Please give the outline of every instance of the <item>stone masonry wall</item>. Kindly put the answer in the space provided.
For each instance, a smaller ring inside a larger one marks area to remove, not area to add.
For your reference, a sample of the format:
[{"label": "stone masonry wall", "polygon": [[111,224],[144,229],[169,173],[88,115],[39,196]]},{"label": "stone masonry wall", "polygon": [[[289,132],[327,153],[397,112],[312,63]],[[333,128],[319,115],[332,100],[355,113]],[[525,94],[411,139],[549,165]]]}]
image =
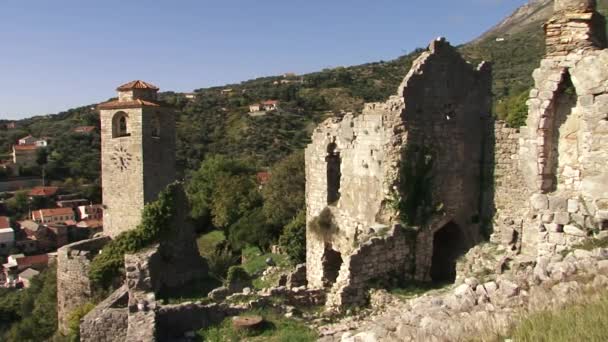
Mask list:
[{"label": "stone masonry wall", "polygon": [[[583,239],[594,232],[608,228],[608,133],[608,49],[597,43],[603,40],[593,29],[593,22],[579,20],[579,14],[598,15],[593,9],[594,2],[584,1],[556,1],[556,8],[567,2],[566,10],[557,13],[551,22],[557,22],[564,30],[573,25],[586,26],[587,35],[570,37],[568,42],[575,46],[565,54],[550,54],[541,61],[541,66],[533,74],[535,84],[528,101],[529,110],[526,127],[521,128],[520,165],[526,184],[533,193],[530,197],[529,210],[524,226],[522,243],[524,253],[549,254],[559,252]],[[558,48],[563,42],[554,40],[548,32],[547,44]],[[577,2],[584,11],[570,10]]]},{"label": "stone masonry wall", "polygon": [[57,251],[57,301],[59,328],[60,332],[66,332],[68,327],[67,324],[67,319],[70,313],[75,309],[90,301],[91,297],[91,284],[88,277],[88,273],[90,266],[90,262],[94,256],[98,253],[109,240],[108,236],[94,239],[82,241],[67,245],[61,248]]},{"label": "stone masonry wall", "polygon": [[[415,277],[419,280],[430,280],[429,274],[433,253],[433,242],[435,233],[451,222],[456,224],[462,232],[465,241],[455,242],[470,247],[481,240],[479,228],[479,219],[482,210],[481,203],[480,185],[486,123],[491,113],[491,69],[489,64],[483,63],[476,68],[465,61],[449,43],[442,39],[438,39],[431,44],[428,52],[424,53],[415,63],[399,90],[405,100],[405,109],[402,115],[408,139],[403,143],[409,151],[424,151],[412,154],[411,160],[402,160],[402,163],[412,164],[412,170],[422,161],[418,158],[421,152],[425,155],[425,161],[433,166],[426,176],[430,178],[429,189],[425,190],[431,193],[431,202],[422,210],[433,213],[418,218],[421,229],[417,236]],[[406,193],[401,194],[402,198],[408,197]]]},{"label": "stone masonry wall", "polygon": [[352,305],[365,305],[367,283],[371,280],[385,280],[392,272],[394,276],[403,277],[411,264],[411,250],[402,227],[396,226],[383,235],[373,236],[347,256],[341,267],[339,275],[327,299],[326,306],[331,309]]},{"label": "stone masonry wall", "polygon": [[[355,116],[351,114],[327,120],[315,129],[311,144],[306,148],[307,247],[307,279],[310,287],[317,288],[331,285],[337,267],[342,263],[333,292],[338,298],[337,303],[356,301],[368,276],[363,272],[361,278],[349,283],[359,273],[350,271],[350,261],[360,244],[382,229],[399,223],[399,202],[410,194],[407,189],[399,189],[402,165],[416,169],[425,160],[404,158],[406,149],[418,151],[430,150],[433,161],[431,173],[433,184],[428,191],[432,193],[434,208],[417,208],[426,211],[437,210],[431,222],[444,222],[435,226],[429,225],[421,230],[416,249],[416,266],[418,278],[427,279],[432,255],[433,234],[450,221],[455,221],[464,231],[468,246],[479,240],[479,225],[474,218],[480,216],[480,181],[483,155],[484,121],[490,114],[490,67],[485,63],[476,68],[470,65],[443,39],[437,39],[415,63],[395,95],[386,102],[366,104],[361,115]],[[378,265],[373,274],[381,273],[394,266]],[[407,247],[398,254],[411,253]],[[397,244],[398,248],[408,245],[404,242]],[[387,251],[387,260],[394,260]]]},{"label": "stone masonry wall", "polygon": [[515,251],[519,250],[524,218],[527,213],[527,203],[530,193],[524,183],[519,167],[519,129],[509,128],[505,122],[495,122],[494,127],[494,140],[492,164],[492,183],[489,190],[492,194],[493,212],[492,211],[493,221],[486,224],[491,224],[492,232],[491,241],[509,247]]},{"label": "stone masonry wall", "polygon": [[90,312],[82,319],[80,326],[80,342],[104,342],[125,341],[127,334],[127,329],[128,309],[127,309],[128,295],[127,286],[122,286]]}]

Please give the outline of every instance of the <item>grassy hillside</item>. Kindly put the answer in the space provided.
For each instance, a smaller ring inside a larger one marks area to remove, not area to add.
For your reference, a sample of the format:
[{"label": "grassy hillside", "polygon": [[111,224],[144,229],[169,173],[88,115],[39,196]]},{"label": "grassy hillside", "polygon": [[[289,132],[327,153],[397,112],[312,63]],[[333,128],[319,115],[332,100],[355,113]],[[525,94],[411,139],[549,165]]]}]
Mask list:
[{"label": "grassy hillside", "polygon": [[[175,106],[179,112],[177,123],[178,144],[177,151],[179,167],[182,172],[195,169],[206,155],[221,154],[245,158],[255,165],[262,167],[269,166],[293,151],[305,147],[314,126],[325,118],[339,111],[360,111],[364,102],[382,101],[394,93],[414,60],[424,50],[418,49],[409,54],[390,61],[383,61],[356,66],[328,69],[302,76],[303,83],[274,84],[283,77],[266,77],[221,87],[198,89],[196,99],[188,101],[182,95],[170,92],[162,94],[164,100]],[[516,33],[503,36],[500,30],[494,31],[485,38],[458,47],[465,57],[475,63],[484,60],[493,61],[496,116],[504,118],[521,102],[532,84],[531,74],[544,52],[542,28],[535,22],[519,29]],[[63,147],[59,154],[70,167],[63,172],[73,177],[83,177],[91,180],[99,176],[91,173],[91,166],[80,170],[82,165],[91,165],[99,170],[98,164],[90,162],[98,157],[98,142],[79,141],[69,130],[77,125],[97,123],[96,115],[90,105],[51,116],[33,118],[21,121],[19,130],[0,132],[0,155],[7,152],[10,145],[17,137],[29,133],[38,136],[51,136],[58,140],[71,139],[74,143]],[[248,116],[248,104],[267,99],[281,100],[281,110],[261,117]],[[608,0],[599,0],[599,7],[604,14],[608,13]],[[222,94],[221,89],[233,89],[229,94]],[[504,41],[495,41],[498,36],[505,37]]]}]

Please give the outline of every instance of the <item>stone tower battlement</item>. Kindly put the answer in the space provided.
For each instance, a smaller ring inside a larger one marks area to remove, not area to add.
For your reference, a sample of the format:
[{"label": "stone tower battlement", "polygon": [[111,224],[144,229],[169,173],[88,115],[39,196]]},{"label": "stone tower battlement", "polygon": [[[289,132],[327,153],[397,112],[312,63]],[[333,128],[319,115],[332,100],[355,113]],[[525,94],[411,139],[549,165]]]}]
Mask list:
[{"label": "stone tower battlement", "polygon": [[141,211],[146,203],[155,200],[159,192],[175,179],[175,121],[173,111],[157,101],[157,87],[148,83],[137,80],[118,87],[118,100],[107,102],[99,105],[101,126],[102,184],[104,211],[104,234],[114,237],[121,233],[135,228],[140,221]]}]

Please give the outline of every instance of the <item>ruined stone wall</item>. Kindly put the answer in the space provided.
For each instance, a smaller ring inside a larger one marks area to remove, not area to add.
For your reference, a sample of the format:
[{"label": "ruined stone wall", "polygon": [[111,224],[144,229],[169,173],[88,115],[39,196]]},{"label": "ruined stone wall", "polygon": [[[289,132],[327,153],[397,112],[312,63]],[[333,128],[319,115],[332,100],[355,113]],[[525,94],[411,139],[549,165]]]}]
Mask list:
[{"label": "ruined stone wall", "polygon": [[[402,219],[399,213],[406,198],[420,196],[420,190],[404,188],[404,169],[410,169],[412,175],[433,180],[426,190],[432,202],[414,203],[413,213],[424,212],[428,217],[409,215],[412,220],[406,224],[422,226],[416,245],[416,273],[418,278],[427,280],[433,251],[433,234],[449,221],[455,221],[465,233],[466,244],[471,245],[479,240],[479,217],[481,213],[480,187],[485,129],[484,120],[490,117],[490,68],[486,63],[473,68],[443,39],[438,39],[414,63],[395,96],[391,96],[387,102],[366,104],[360,116],[350,114],[325,121],[313,132],[312,143],[306,148],[307,248],[307,279],[310,286],[316,288],[331,286],[337,305],[359,300],[366,281],[401,266],[403,274],[412,270],[405,268],[407,254],[411,253],[406,240],[396,243],[398,262],[390,251],[381,256],[365,248],[362,253],[379,262],[377,266],[367,273],[350,264],[352,260],[361,261],[359,246],[370,237],[387,230]],[[432,165],[428,174],[419,174],[427,165]],[[408,184],[416,184],[415,180],[410,179]]]},{"label": "ruined stone wall", "polygon": [[[519,153],[521,170],[528,187],[533,192],[529,204],[530,213],[524,223],[522,247],[525,253],[548,254],[558,252],[580,241],[594,232],[607,228],[608,210],[608,122],[608,50],[596,44],[586,44],[587,38],[597,42],[601,40],[594,33],[591,22],[579,22],[577,11],[563,10],[551,20],[559,21],[563,28],[573,24],[587,26],[590,37],[570,37],[569,42],[577,46],[567,54],[550,54],[541,61],[541,66],[533,72],[535,84],[528,101],[529,110],[526,126],[521,129],[522,140]],[[555,41],[548,35],[547,44],[559,47],[560,42]],[[587,8],[585,13],[598,15]],[[585,7],[588,2],[580,1],[581,6]],[[565,1],[556,1],[556,7]]]},{"label": "ruined stone wall", "polygon": [[83,318],[80,325],[80,342],[103,342],[126,341],[127,331],[128,308],[127,310],[128,294],[127,287],[123,286],[117,290],[86,315]]},{"label": "ruined stone wall", "polygon": [[91,285],[88,275],[91,260],[103,247],[110,239],[106,237],[103,237],[94,239],[82,241],[67,245],[61,248],[57,251],[57,300],[59,331],[66,332],[68,328],[67,321],[69,314],[75,309],[90,301],[91,299]]},{"label": "ruined stone wall", "polygon": [[[481,176],[486,121],[491,115],[491,70],[489,64],[483,63],[476,68],[467,63],[445,40],[439,39],[432,43],[428,52],[422,55],[414,65],[400,89],[405,99],[405,109],[402,115],[407,136],[405,143],[406,153],[403,162],[416,172],[416,166],[425,163],[432,166],[426,175],[416,174],[421,179],[431,179],[425,191],[430,192],[431,202],[419,208],[415,224],[421,225],[416,244],[416,279],[428,281],[433,251],[434,234],[451,221],[459,226],[464,236],[462,243],[469,247],[480,240],[479,223],[481,212]],[[409,189],[403,189],[402,198],[407,197]]]},{"label": "ruined stone wall", "polygon": [[[313,142],[306,150],[306,168],[307,218],[309,222],[319,215],[326,208],[331,211],[332,220],[337,230],[332,234],[324,234],[312,229],[307,229],[307,250],[308,280],[312,286],[322,286],[323,280],[322,263],[324,251],[326,247],[347,255],[354,249],[359,237],[367,233],[376,222],[390,222],[391,218],[386,201],[397,177],[397,164],[400,153],[400,141],[393,135],[403,104],[402,99],[394,97],[385,104],[367,104],[362,115],[355,117],[351,113],[341,118],[330,119],[317,128],[313,134]],[[328,203],[328,147],[334,144],[341,160],[340,167],[340,199],[334,203]]]},{"label": "ruined stone wall", "polygon": [[411,243],[409,243],[402,227],[396,226],[389,231],[383,233],[384,235],[371,236],[351,253],[347,256],[342,265],[337,280],[328,296],[326,306],[330,308],[338,308],[351,305],[365,305],[367,287],[370,280],[387,280],[392,272],[393,277],[406,277],[412,259]]},{"label": "ruined stone wall", "polygon": [[547,56],[565,56],[575,51],[590,48],[602,47],[606,45],[605,28],[606,23],[604,19],[600,14],[595,12],[596,0],[557,0],[555,3],[555,15],[545,24],[546,42],[546,52]]},{"label": "ruined stone wall", "polygon": [[508,127],[505,122],[495,122],[493,132],[494,144],[492,148],[491,168],[493,172],[491,182],[486,190],[490,192],[492,196],[490,200],[494,207],[490,216],[491,220],[483,223],[490,225],[492,242],[504,245],[514,250],[519,250],[524,218],[527,213],[527,203],[530,193],[524,182],[519,166],[519,140],[520,134],[519,129]]}]

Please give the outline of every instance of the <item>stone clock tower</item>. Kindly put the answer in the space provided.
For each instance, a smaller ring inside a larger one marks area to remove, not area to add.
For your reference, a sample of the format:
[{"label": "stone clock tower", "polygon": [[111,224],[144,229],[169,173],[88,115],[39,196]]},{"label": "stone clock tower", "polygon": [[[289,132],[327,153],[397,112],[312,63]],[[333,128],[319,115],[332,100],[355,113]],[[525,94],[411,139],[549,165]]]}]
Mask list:
[{"label": "stone clock tower", "polygon": [[122,232],[133,229],[139,224],[143,207],[147,203],[155,200],[159,192],[175,179],[175,120],[172,111],[157,100],[158,88],[151,84],[137,80],[118,87],[118,99],[99,105],[101,126],[102,187],[104,210],[104,233],[113,238]]}]

